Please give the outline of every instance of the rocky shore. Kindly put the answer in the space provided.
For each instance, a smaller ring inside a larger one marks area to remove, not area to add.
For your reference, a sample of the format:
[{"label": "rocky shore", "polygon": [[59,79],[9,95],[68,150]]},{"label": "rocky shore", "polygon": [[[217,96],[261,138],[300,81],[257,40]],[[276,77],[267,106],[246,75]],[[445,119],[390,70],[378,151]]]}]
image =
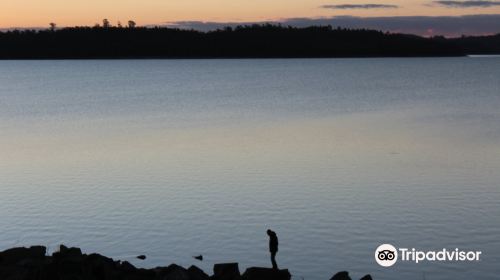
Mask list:
[{"label": "rocky shore", "polygon": [[[95,253],[91,254],[83,254],[80,248],[71,248],[61,245],[59,252],[54,252],[51,256],[47,255],[46,246],[33,246],[29,248],[13,248],[0,252],[0,279],[5,280],[131,280],[291,280],[291,275],[287,269],[279,270],[274,270],[270,268],[252,267],[247,269],[241,274],[237,263],[231,263],[215,264],[213,268],[213,274],[210,276],[196,266],[186,268],[173,264],[166,267],[158,267],[150,269],[137,268],[128,262],[115,260]],[[346,271],[334,275],[330,280],[352,280]],[[371,276],[367,275],[360,280],[372,280]]]}]

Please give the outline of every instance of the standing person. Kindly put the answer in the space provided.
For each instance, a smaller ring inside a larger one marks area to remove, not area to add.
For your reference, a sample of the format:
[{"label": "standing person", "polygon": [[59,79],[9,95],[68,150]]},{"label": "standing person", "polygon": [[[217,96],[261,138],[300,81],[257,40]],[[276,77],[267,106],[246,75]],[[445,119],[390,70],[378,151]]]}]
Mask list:
[{"label": "standing person", "polygon": [[277,236],[275,232],[269,229],[267,230],[267,234],[269,237],[269,248],[271,256],[271,260],[273,268],[274,269],[278,269],[278,268],[275,257],[276,257],[276,253],[278,252],[278,240]]}]

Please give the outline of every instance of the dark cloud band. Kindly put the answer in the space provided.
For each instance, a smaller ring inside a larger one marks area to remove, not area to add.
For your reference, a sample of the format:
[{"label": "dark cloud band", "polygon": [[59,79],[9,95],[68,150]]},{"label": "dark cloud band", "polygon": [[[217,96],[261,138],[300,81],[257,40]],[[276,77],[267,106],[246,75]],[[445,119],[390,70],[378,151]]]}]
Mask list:
[{"label": "dark cloud band", "polygon": [[320,8],[329,9],[383,9],[398,8],[398,6],[397,5],[387,4],[340,4],[336,5],[324,5],[320,6]]},{"label": "dark cloud band", "polygon": [[462,1],[446,0],[442,0],[440,1],[434,1],[433,3],[443,6],[454,8],[471,8],[480,7],[485,8],[489,7],[500,6],[500,2],[496,1],[485,1],[481,0],[469,1]]},{"label": "dark cloud band", "polygon": [[[488,15],[445,16],[411,16],[389,17],[365,17],[341,16],[322,18],[291,18],[278,21],[270,21],[268,23],[288,25],[298,27],[305,27],[315,25],[330,25],[335,27],[339,26],[349,28],[365,28],[393,32],[415,34],[424,36],[439,35],[451,36],[470,35],[478,35],[495,34],[500,33],[500,14],[492,14]],[[205,31],[219,29],[227,26],[234,27],[240,25],[246,25],[264,23],[266,22],[211,22],[191,21],[167,22],[167,26]]]}]

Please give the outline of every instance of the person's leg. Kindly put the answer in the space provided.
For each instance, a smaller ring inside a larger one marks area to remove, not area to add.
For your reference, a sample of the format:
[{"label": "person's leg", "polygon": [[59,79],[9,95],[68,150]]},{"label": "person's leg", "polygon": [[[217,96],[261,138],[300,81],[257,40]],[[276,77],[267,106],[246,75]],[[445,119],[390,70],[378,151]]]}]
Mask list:
[{"label": "person's leg", "polygon": [[274,269],[278,269],[278,268],[275,257],[276,257],[276,252],[271,252],[271,260],[273,268]]}]

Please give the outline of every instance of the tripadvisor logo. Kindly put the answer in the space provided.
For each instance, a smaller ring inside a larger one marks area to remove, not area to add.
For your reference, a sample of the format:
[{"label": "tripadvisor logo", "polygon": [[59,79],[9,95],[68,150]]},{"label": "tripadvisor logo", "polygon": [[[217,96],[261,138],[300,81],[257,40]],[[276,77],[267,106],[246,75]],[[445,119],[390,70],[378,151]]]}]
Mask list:
[{"label": "tripadvisor logo", "polygon": [[376,249],[375,254],[375,259],[379,265],[383,266],[384,267],[389,267],[393,265],[397,262],[398,257],[398,253],[396,248],[393,246],[389,244],[382,244]]},{"label": "tripadvisor logo", "polygon": [[455,261],[455,262],[474,261],[479,261],[480,259],[481,251],[463,251],[456,248],[453,250],[444,249],[436,251],[421,251],[414,248],[410,249],[406,248],[402,248],[396,249],[392,244],[381,244],[375,251],[375,259],[378,264],[384,267],[389,267],[395,264],[398,260],[406,262],[413,262],[417,264],[424,261],[446,261],[450,262]]}]

